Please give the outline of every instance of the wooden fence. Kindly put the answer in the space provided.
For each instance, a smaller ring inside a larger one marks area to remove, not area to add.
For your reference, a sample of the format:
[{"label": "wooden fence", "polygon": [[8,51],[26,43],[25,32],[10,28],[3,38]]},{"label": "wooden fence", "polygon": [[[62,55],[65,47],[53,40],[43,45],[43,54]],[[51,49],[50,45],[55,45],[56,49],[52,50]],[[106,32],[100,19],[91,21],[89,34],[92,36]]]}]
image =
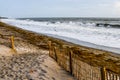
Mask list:
[{"label": "wooden fence", "polygon": [[106,74],[106,80],[120,80],[120,74],[113,73],[112,71],[107,71]]},{"label": "wooden fence", "polygon": [[10,47],[13,49],[11,50],[17,51],[15,50],[14,41],[14,36],[8,35],[4,35],[0,33],[0,38],[6,39],[9,40],[8,43],[10,40]]},{"label": "wooden fence", "polygon": [[48,44],[49,46],[49,56],[56,60],[58,64],[62,67],[67,71],[71,73],[71,74],[79,80],[120,80],[120,74],[117,74],[108,70],[104,67],[96,67],[92,66],[89,64],[82,61],[78,56],[78,54],[77,56],[75,52],[74,54],[70,46],[64,45],[62,47],[54,43],[50,43],[52,42],[50,40]]}]

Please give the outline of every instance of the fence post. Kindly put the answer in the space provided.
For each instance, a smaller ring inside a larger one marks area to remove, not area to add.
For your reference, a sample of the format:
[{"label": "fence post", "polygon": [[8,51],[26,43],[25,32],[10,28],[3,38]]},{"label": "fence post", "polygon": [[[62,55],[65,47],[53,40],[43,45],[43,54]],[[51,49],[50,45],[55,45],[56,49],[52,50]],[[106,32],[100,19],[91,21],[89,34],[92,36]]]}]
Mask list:
[{"label": "fence post", "polygon": [[70,50],[69,54],[69,58],[70,70],[71,75],[73,73],[72,70],[72,55],[73,53],[71,49]]},{"label": "fence post", "polygon": [[51,56],[51,41],[48,41],[49,51],[49,56]]},{"label": "fence post", "polygon": [[102,80],[107,80],[106,75],[106,68],[104,67],[103,66],[101,72]]},{"label": "fence post", "polygon": [[55,56],[56,62],[58,62],[57,59],[58,61],[57,51],[57,47],[54,47]]},{"label": "fence post", "polygon": [[13,50],[15,50],[14,41],[14,36],[11,36],[11,45]]}]

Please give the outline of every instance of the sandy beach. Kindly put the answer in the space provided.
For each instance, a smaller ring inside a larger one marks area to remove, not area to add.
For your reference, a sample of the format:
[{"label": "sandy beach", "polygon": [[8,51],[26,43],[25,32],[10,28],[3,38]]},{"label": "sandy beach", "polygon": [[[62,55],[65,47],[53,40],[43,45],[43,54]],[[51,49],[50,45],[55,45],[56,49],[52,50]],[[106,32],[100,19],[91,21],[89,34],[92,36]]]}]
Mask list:
[{"label": "sandy beach", "polygon": [[120,80],[120,0],[0,0],[0,80]]},{"label": "sandy beach", "polygon": [[[8,28],[4,26],[4,27],[0,25],[0,80],[77,80],[74,78],[67,72],[56,63],[53,59],[49,57],[48,52],[49,54],[48,49],[42,48],[39,46],[35,45],[31,43],[26,40],[25,39],[24,34],[20,34],[16,31],[12,30],[8,30],[10,29]],[[15,51],[11,49],[11,43],[10,38],[13,34],[14,37]],[[43,45],[41,41],[40,41],[39,45]]]},{"label": "sandy beach", "polygon": [[[72,76],[61,68],[53,59],[48,56],[48,46],[47,42],[50,41],[59,45],[64,45],[75,46],[72,48],[75,53],[78,48],[80,53],[79,55],[80,59],[84,62],[89,64],[93,66],[97,66],[100,67],[105,66],[107,69],[112,71],[118,74],[120,74],[120,56],[117,54],[106,51],[100,50],[93,48],[83,46],[71,43],[66,41],[51,37],[45,36],[46,35],[36,33],[18,28],[14,27],[16,26],[7,25],[9,24],[0,23],[0,28],[1,35],[0,39],[1,49],[0,49],[2,53],[0,53],[1,55],[1,63],[0,63],[2,66],[0,67],[1,73],[1,74],[3,73],[6,75],[0,78],[4,80],[13,80],[11,77],[11,72],[14,77],[14,79],[19,79],[20,77],[20,80],[25,78],[25,80],[29,80],[31,78],[37,80],[75,80]],[[10,34],[11,35],[15,37],[15,47],[16,51],[11,50]],[[13,65],[15,65],[15,68],[13,68]],[[7,56],[6,54],[7,52]],[[23,76],[24,74],[24,78]],[[21,64],[22,63],[24,64]]]}]

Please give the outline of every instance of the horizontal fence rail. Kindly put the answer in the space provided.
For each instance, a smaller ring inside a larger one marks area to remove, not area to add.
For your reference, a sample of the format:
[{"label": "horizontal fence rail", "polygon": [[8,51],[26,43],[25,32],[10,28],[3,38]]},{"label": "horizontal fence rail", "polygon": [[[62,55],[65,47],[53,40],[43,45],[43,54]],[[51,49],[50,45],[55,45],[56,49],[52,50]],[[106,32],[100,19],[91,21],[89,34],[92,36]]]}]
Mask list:
[{"label": "horizontal fence rail", "polygon": [[120,74],[117,74],[108,70],[104,67],[96,67],[92,66],[89,64],[82,61],[77,54],[73,52],[70,46],[64,45],[62,47],[54,43],[51,43],[51,41],[48,42],[49,48],[49,56],[53,58],[55,60],[56,60],[57,63],[67,71],[69,72],[75,77],[79,80],[120,80]]}]

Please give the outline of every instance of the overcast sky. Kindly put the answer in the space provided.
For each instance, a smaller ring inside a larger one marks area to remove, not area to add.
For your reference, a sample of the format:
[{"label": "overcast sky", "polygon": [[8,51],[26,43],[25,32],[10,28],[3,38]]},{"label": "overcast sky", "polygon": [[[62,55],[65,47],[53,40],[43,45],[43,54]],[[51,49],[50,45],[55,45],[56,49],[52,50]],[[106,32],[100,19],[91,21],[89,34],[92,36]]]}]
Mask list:
[{"label": "overcast sky", "polygon": [[120,17],[120,0],[0,0],[0,16],[13,17],[11,18],[20,17]]}]

